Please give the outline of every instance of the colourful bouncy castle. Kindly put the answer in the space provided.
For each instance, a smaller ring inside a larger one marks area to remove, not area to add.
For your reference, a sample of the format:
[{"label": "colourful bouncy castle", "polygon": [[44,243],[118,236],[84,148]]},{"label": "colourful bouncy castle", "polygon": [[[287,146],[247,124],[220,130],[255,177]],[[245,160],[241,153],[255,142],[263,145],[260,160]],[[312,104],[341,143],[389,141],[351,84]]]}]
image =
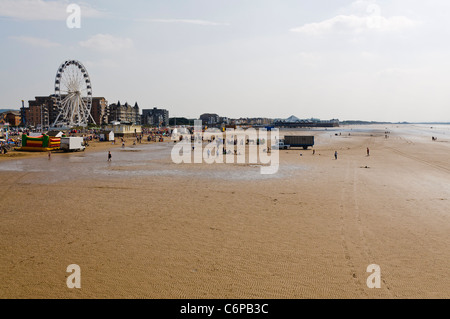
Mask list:
[{"label": "colourful bouncy castle", "polygon": [[17,150],[24,151],[34,151],[38,152],[51,151],[60,149],[61,139],[56,137],[49,137],[48,135],[44,134],[40,136],[30,137],[23,133],[22,138],[22,147]]},{"label": "colourful bouncy castle", "polygon": [[48,148],[55,149],[60,149],[61,142],[61,138],[53,137],[49,137]]}]

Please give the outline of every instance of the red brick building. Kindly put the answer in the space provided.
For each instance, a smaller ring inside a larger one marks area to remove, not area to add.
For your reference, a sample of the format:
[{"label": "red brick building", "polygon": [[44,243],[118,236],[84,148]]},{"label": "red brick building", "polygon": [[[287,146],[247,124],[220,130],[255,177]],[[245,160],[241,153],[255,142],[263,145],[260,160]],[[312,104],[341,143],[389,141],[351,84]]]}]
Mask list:
[{"label": "red brick building", "polygon": [[8,124],[11,126],[20,126],[21,119],[20,112],[18,111],[7,111],[0,114],[0,123],[3,124]]},{"label": "red brick building", "polygon": [[108,124],[108,119],[110,114],[109,110],[108,101],[103,97],[93,97],[92,99],[92,103],[91,114],[96,124],[99,125]]},{"label": "red brick building", "polygon": [[9,111],[8,113],[7,111],[6,118],[7,122],[11,125],[9,126],[20,126],[21,119],[20,112],[18,111]]}]

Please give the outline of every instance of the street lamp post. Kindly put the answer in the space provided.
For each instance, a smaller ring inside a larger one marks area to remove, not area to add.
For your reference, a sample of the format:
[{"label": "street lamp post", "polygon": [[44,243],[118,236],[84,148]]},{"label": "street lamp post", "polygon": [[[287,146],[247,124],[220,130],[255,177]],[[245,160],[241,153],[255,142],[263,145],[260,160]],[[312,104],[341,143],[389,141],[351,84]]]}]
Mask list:
[{"label": "street lamp post", "polygon": [[25,113],[24,100],[20,101],[22,102],[21,115],[21,122],[23,123],[21,123],[24,128],[26,127],[26,117]]}]

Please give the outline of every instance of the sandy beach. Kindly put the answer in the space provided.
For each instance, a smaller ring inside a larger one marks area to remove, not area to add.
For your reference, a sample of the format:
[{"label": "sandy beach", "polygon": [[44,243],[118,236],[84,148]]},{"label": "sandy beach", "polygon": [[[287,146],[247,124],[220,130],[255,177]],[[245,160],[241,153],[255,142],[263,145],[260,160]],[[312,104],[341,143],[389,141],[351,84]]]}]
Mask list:
[{"label": "sandy beach", "polygon": [[[330,129],[296,131],[295,134],[315,135],[315,151],[295,149],[280,151],[280,168],[276,175],[260,175],[258,165],[216,164],[174,164],[170,159],[171,142],[121,146],[102,145],[82,153],[53,154],[50,160],[44,154],[0,159],[0,298],[186,298],[190,299],[217,298],[281,298],[285,299],[326,298],[450,298],[450,126],[426,125],[376,125],[370,126],[346,126]],[[81,266],[81,289],[68,289],[66,267],[72,264]],[[381,289],[369,289],[366,284],[370,263],[381,267]],[[112,152],[112,163],[107,162],[107,150]]]}]

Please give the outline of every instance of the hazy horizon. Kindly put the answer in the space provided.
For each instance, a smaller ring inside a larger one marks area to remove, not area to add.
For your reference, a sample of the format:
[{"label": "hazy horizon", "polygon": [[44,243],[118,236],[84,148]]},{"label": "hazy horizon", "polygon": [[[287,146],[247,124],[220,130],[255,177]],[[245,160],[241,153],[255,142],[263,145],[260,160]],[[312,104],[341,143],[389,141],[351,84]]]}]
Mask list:
[{"label": "hazy horizon", "polygon": [[[395,124],[400,124],[404,123],[409,124],[422,124],[449,125],[450,121],[446,122],[447,121],[441,121],[419,122],[410,122],[401,120],[399,121],[373,121],[369,119],[337,119],[341,122],[372,122],[375,124],[379,123],[382,124],[386,123]],[[229,117],[233,119],[246,118],[266,118],[259,116],[241,116],[237,117]],[[198,119],[200,116],[192,117],[180,116],[176,116],[176,118],[185,118],[189,120]],[[9,110],[20,111],[20,108],[10,109],[5,108],[5,109],[1,108],[0,111]],[[323,118],[319,120],[329,121],[333,119]],[[289,117],[282,118],[276,117],[278,118],[268,118],[271,119],[286,119]],[[312,118],[301,118],[301,120],[306,120]],[[169,114],[170,118],[175,118]],[[213,114],[216,112],[208,112]],[[142,108],[139,110],[142,111]],[[222,115],[226,117],[226,115]],[[316,117],[312,117],[316,119]]]},{"label": "hazy horizon", "polygon": [[[446,42],[450,29],[450,3],[443,0],[420,1],[414,0],[375,1],[369,0],[345,1],[258,0],[242,2],[236,0],[136,1],[93,0],[88,3],[62,0],[0,0],[0,35],[2,43],[0,82],[2,97],[0,108],[19,110],[23,99],[26,104],[36,96],[47,96],[54,93],[54,82],[58,66],[66,60],[80,60],[86,67],[92,80],[93,96],[105,97],[109,103],[138,103],[141,109],[157,107],[168,109],[171,117],[197,118],[203,113],[214,113],[231,118],[250,117],[283,118],[289,117],[371,121],[426,123],[450,121],[450,92],[446,87],[450,66],[447,58],[450,48]],[[67,6],[72,3],[81,5],[81,28],[69,29],[66,24]]]}]

